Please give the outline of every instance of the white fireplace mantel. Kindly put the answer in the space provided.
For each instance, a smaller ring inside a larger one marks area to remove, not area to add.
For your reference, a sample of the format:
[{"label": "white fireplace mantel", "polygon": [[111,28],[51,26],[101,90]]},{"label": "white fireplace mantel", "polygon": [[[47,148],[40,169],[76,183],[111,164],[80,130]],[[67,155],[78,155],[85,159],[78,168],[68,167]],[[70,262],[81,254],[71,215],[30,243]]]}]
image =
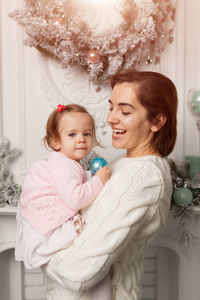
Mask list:
[{"label": "white fireplace mantel", "polygon": [[16,221],[16,216],[17,208],[13,206],[7,205],[9,206],[1,207],[0,210],[0,253],[4,251],[5,250],[14,248],[15,244]]},{"label": "white fireplace mantel", "polygon": [[[167,249],[175,254],[171,257],[176,257],[176,263],[173,265],[173,258],[168,258],[172,269],[168,274],[172,274],[177,278],[172,278],[177,283],[173,283],[172,289],[175,285],[177,290],[176,299],[173,299],[169,291],[170,284],[167,284],[166,280],[173,280],[169,278],[165,278],[166,276],[162,270],[164,270],[169,267],[167,261],[162,257],[160,261],[163,265],[160,271],[158,271],[157,284],[158,294],[161,295],[168,293],[170,295],[161,296],[162,299],[173,300],[200,300],[200,287],[199,283],[200,273],[200,240],[198,236],[200,236],[200,208],[193,208],[191,220],[188,225],[191,230],[196,233],[198,237],[191,241],[189,247],[185,250],[177,241],[176,235],[178,230],[179,220],[173,218],[172,214],[169,216],[166,227],[164,228],[153,242],[151,247],[159,247]],[[15,244],[16,220],[16,215],[17,207],[6,206],[1,208],[0,209],[0,254],[6,250],[13,249]],[[11,284],[14,291],[15,291],[13,295],[9,295],[9,300],[20,300],[24,299],[23,292],[23,288],[22,275],[20,279],[19,274],[22,274],[23,270],[22,264],[15,262],[13,256],[12,261],[16,264],[15,269],[12,273],[12,277],[13,279]],[[174,265],[178,266],[173,274],[173,271]],[[156,300],[161,300],[160,296],[157,296]]]},{"label": "white fireplace mantel", "polygon": [[[7,250],[10,251],[15,247],[16,218],[16,212],[18,208],[10,206],[0,207],[0,255],[3,255],[3,258],[0,262],[1,264],[1,270],[0,295],[0,299],[7,300],[7,299],[12,300],[20,300],[24,299],[23,294],[23,283],[21,274],[23,273],[23,268],[21,264],[17,263],[14,259],[13,253],[7,256],[4,255]],[[7,261],[3,261],[5,257]]]},{"label": "white fireplace mantel", "polygon": [[[170,280],[175,280],[178,288],[178,297],[175,299],[168,298],[171,300],[200,300],[200,286],[199,282],[200,274],[200,208],[194,206],[191,210],[191,217],[187,223],[187,227],[195,236],[194,238],[189,240],[189,242],[184,245],[177,241],[177,235],[178,232],[182,226],[180,223],[179,219],[173,217],[172,213],[169,215],[166,227],[163,229],[153,242],[153,245],[157,247],[165,247],[173,251],[176,255],[178,259],[178,267],[177,278],[173,278]],[[157,284],[159,288],[164,288],[165,283],[165,279],[160,278],[160,283]],[[157,278],[159,281],[159,276]]]}]

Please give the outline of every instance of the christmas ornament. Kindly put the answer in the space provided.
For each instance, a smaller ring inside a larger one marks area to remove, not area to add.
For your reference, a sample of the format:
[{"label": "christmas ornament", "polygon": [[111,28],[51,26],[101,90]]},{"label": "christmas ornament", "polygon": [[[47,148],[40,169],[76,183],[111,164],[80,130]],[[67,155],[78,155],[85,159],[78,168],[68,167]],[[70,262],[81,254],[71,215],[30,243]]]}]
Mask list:
[{"label": "christmas ornament", "polygon": [[171,169],[171,174],[172,178],[173,186],[172,202],[173,206],[176,206],[176,212],[177,210],[176,216],[178,215],[177,213],[180,212],[184,217],[184,214],[182,214],[185,210],[185,208],[188,212],[192,206],[199,206],[200,204],[200,173],[196,172],[194,177],[190,177],[190,166],[189,161],[186,160],[178,164],[173,161],[172,159],[168,159]]},{"label": "christmas ornament", "polygon": [[59,26],[60,25],[64,25],[65,21],[65,16],[64,15],[61,17],[56,17],[52,19],[52,21],[54,24]]},{"label": "christmas ornament", "polygon": [[90,164],[90,169],[92,174],[95,174],[101,166],[103,167],[107,165],[108,164],[105,159],[104,159],[100,157],[93,159]]},{"label": "christmas ornament", "polygon": [[193,88],[189,90],[187,98],[189,109],[192,114],[196,120],[196,124],[199,131],[200,129],[200,88]]},{"label": "christmas ornament", "polygon": [[90,63],[95,64],[99,62],[100,58],[100,56],[97,50],[93,49],[91,51],[90,49],[87,53],[87,58]]},{"label": "christmas ornament", "polygon": [[191,203],[193,199],[193,195],[190,189],[182,187],[178,189],[173,192],[173,197],[172,195],[173,200],[177,205],[186,206]]},{"label": "christmas ornament", "polygon": [[189,173],[191,178],[194,178],[197,173],[200,173],[200,156],[185,156],[185,160],[189,161]]},{"label": "christmas ornament", "polygon": [[100,154],[96,153],[93,149],[87,156],[80,161],[80,162],[82,166],[85,171],[90,171],[90,164],[92,160],[100,156],[98,155]]},{"label": "christmas ornament", "polygon": [[173,40],[175,16],[175,8],[172,3],[172,0],[123,0],[120,4],[119,15],[121,20],[121,24],[102,33],[96,34],[90,24],[85,13],[71,11],[72,1],[64,0],[26,0],[26,5],[24,9],[15,11],[9,14],[11,18],[13,18],[20,24],[24,26],[28,37],[23,43],[28,46],[34,47],[46,55],[48,55],[58,60],[63,68],[67,68],[67,66],[77,64],[85,70],[89,74],[89,79],[99,83],[107,83],[110,76],[122,71],[133,69],[138,69],[144,65],[158,64],[160,61],[160,57],[165,48],[166,44],[171,44]]}]

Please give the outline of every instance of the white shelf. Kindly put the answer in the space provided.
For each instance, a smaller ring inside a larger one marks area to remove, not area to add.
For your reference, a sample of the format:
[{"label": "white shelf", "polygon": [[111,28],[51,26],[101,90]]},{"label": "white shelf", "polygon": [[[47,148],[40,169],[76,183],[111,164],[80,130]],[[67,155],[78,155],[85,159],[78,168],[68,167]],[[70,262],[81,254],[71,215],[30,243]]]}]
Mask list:
[{"label": "white shelf", "polygon": [[0,207],[0,215],[15,215],[17,212],[17,207],[9,205],[7,205],[3,207]]},{"label": "white shelf", "polygon": [[200,214],[200,206],[195,206],[197,207],[191,207],[190,209],[193,214]]}]

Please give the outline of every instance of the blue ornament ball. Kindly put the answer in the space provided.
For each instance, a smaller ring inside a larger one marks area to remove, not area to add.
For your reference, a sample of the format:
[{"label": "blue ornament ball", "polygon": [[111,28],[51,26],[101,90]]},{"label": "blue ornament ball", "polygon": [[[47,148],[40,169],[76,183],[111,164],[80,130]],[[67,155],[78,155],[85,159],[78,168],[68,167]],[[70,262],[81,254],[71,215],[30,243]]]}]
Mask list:
[{"label": "blue ornament ball", "polygon": [[100,157],[93,159],[90,163],[90,170],[92,174],[95,174],[98,170],[100,167],[101,166],[103,167],[107,165],[108,164],[106,160]]},{"label": "blue ornament ball", "polygon": [[182,187],[178,189],[173,192],[173,197],[172,195],[173,200],[176,204],[181,206],[185,206],[191,203],[193,199],[193,195],[192,191],[188,188],[186,188]]}]

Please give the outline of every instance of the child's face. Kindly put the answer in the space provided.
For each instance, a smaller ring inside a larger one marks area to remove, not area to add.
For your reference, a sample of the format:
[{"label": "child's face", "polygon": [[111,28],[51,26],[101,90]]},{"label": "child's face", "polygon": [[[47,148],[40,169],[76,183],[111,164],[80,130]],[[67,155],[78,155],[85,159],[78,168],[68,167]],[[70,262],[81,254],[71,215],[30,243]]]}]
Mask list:
[{"label": "child's face", "polygon": [[89,154],[92,149],[93,145],[93,123],[89,115],[85,113],[77,112],[70,112],[65,114],[64,114],[59,123],[59,129],[60,139],[53,142],[54,144],[54,148],[66,155],[68,157],[77,161],[82,159]]}]

